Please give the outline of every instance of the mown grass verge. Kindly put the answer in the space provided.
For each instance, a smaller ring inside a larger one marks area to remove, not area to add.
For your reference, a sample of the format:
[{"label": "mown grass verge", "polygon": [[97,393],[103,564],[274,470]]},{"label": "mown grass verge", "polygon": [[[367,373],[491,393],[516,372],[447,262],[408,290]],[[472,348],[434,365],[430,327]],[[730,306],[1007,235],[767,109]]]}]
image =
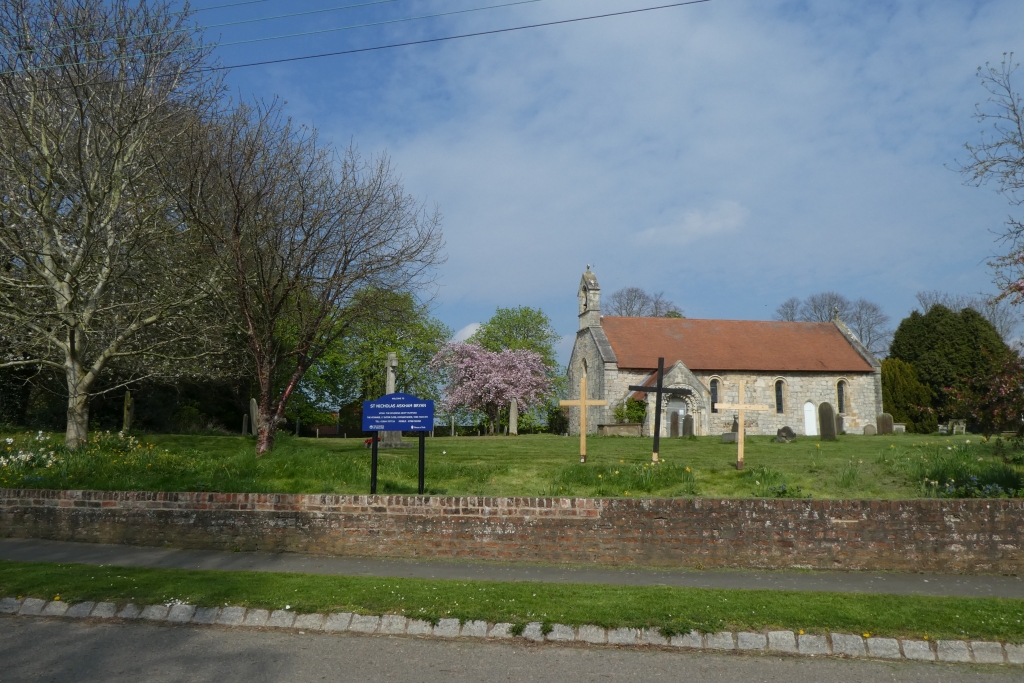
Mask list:
[{"label": "mown grass verge", "polygon": [[200,606],[240,605],[270,609],[290,608],[299,612],[351,611],[370,614],[397,614],[434,621],[443,618],[524,624],[533,621],[599,625],[606,627],[656,627],[667,635],[696,629],[700,631],[784,629],[823,633],[829,631],[901,637],[968,638],[1024,642],[1024,600],[985,598],[960,598],[750,590],[726,590],[521,582],[451,581],[252,572],[202,571],[0,561],[0,596],[21,596],[73,602],[85,600],[154,604],[179,601]]}]

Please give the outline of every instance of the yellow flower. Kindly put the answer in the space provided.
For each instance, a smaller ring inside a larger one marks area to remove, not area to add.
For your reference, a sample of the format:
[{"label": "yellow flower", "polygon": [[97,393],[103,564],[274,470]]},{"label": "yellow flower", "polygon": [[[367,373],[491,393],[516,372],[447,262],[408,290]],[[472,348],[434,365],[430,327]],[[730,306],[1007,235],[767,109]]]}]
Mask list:
[{"label": "yellow flower", "polygon": [[598,476],[599,478],[603,478],[603,475],[599,474]]},{"label": "yellow flower", "polygon": [[806,634],[805,633],[803,629],[799,630],[799,634],[802,635]]},{"label": "yellow flower", "polygon": [[869,632],[867,632],[863,634],[864,635],[862,636],[866,638],[871,636],[871,633]]},{"label": "yellow flower", "polygon": [[621,459],[620,458],[620,463],[622,463],[625,461]]},{"label": "yellow flower", "polygon": [[686,467],[685,470],[686,472],[690,472],[691,471],[689,467]]},{"label": "yellow flower", "polygon": [[617,474],[618,476],[619,472],[617,469],[615,472],[616,476]]}]

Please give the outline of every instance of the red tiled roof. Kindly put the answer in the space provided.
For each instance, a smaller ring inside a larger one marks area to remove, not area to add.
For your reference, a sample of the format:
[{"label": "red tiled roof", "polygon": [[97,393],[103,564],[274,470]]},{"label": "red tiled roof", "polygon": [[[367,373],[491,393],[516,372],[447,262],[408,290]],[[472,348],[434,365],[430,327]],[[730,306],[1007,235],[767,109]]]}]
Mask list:
[{"label": "red tiled roof", "polygon": [[870,372],[875,370],[857,351],[833,323],[820,323],[662,318],[637,318],[606,316],[601,319],[602,327],[614,351],[620,368],[656,369],[658,357],[664,357],[666,369],[680,359],[690,370],[713,371],[820,372]]}]

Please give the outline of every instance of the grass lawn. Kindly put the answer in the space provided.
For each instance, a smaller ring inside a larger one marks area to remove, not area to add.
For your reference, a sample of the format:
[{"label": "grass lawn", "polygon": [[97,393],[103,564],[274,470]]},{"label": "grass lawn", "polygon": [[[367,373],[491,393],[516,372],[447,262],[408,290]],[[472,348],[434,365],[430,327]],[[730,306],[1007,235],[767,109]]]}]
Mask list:
[{"label": "grass lawn", "polygon": [[200,571],[0,561],[0,595],[60,599],[71,602],[85,600],[158,604],[175,600],[200,606],[240,605],[270,609],[290,608],[298,612],[352,611],[373,614],[393,613],[433,621],[448,617],[523,625],[532,621],[606,626],[658,627],[666,634],[697,631],[784,629],[812,632],[838,631],[898,637],[971,638],[1024,641],[1024,600],[771,591],[756,591],[519,582],[450,581],[251,572]]},{"label": "grass lawn", "polygon": [[[517,437],[440,437],[427,439],[426,489],[431,495],[659,497],[684,496],[729,497],[906,498],[940,495],[1024,495],[1024,468],[1004,461],[1011,451],[974,435],[951,437],[918,435],[864,436],[844,435],[832,443],[804,437],[783,445],[766,436],[748,436],[745,472],[735,470],[736,445],[721,443],[720,437],[661,440],[662,466],[649,466],[651,440],[621,437],[588,437],[588,464],[578,464],[578,439],[549,435],[525,435]],[[257,460],[252,439],[239,436],[139,435],[137,442],[114,435],[94,435],[88,446],[71,454],[59,446],[61,435],[8,434],[9,445],[0,440],[0,487],[81,489],[309,493],[368,493],[370,456],[361,439],[318,439],[281,436],[274,452]],[[417,451],[411,448],[380,453],[379,493],[416,493]],[[981,481],[967,492],[955,489],[975,475]],[[24,463],[11,458],[19,452],[35,454]],[[996,481],[1001,488],[981,490]]]}]

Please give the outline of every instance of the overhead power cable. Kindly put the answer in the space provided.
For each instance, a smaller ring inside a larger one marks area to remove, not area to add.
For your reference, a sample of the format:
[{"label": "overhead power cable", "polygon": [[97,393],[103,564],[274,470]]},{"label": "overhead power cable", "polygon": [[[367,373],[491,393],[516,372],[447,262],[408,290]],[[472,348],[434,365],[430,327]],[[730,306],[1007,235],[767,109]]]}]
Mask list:
[{"label": "overhead power cable", "polygon": [[[540,2],[543,0],[515,0],[510,2],[432,14],[385,20],[354,25],[272,36],[267,36],[216,44],[217,48],[325,34],[357,29],[443,17]],[[70,62],[39,67],[39,70],[48,70],[80,65],[95,64],[102,64],[120,60],[121,56],[104,59]],[[170,50],[141,54],[145,56],[156,56],[195,51],[199,47],[189,47],[174,50]],[[15,70],[0,71],[0,75],[19,73],[25,70],[13,69]]]},{"label": "overhead power cable", "polygon": [[[300,56],[257,61],[230,65],[214,65],[200,68],[197,70],[209,72],[300,61],[368,52],[449,41],[467,38],[507,33],[543,27],[575,23],[592,20],[622,16],[711,2],[711,0],[686,0],[686,1],[636,9],[519,26],[411,41]],[[69,85],[27,89],[23,92],[44,92],[68,89],[77,86]],[[127,78],[95,82],[91,86],[114,84],[126,82]]]},{"label": "overhead power cable", "polygon": [[707,3],[712,0],[687,0],[687,1],[637,9],[526,25],[433,38],[331,52],[318,53],[311,55],[265,60],[229,65],[204,67],[205,71],[217,71],[315,59],[396,48],[449,41],[453,40],[512,32],[543,27],[567,24],[599,19],[629,15],[684,6]]},{"label": "overhead power cable", "polygon": [[[202,32],[212,29],[278,20],[366,7],[370,6],[394,3],[401,0],[373,0],[366,2],[271,16],[238,20],[213,24],[189,26],[172,29],[165,31],[157,31],[138,34],[134,36],[113,36],[90,41],[66,43],[47,47],[53,49],[68,47],[82,47],[120,40],[130,37],[135,38],[144,38],[154,36],[161,36],[187,32]],[[21,50],[13,52],[8,52],[7,55],[23,54],[33,52],[30,50]]]}]

